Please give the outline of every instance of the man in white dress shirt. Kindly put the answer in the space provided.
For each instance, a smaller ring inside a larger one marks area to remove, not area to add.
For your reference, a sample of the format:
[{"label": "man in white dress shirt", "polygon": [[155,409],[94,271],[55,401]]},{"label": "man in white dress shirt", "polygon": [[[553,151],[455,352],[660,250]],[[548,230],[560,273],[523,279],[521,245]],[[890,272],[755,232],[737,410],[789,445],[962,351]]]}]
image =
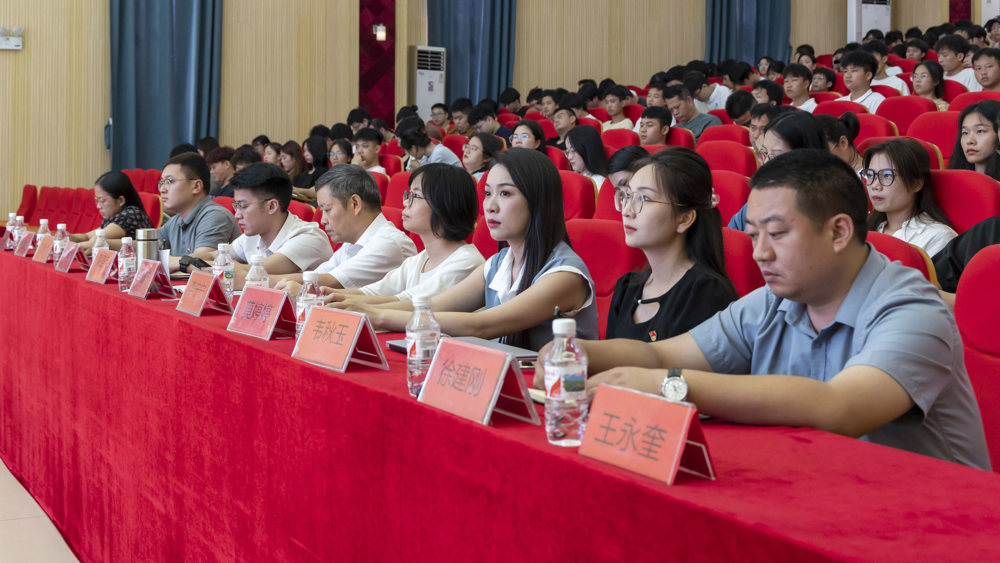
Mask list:
[{"label": "man in white dress shirt", "polygon": [[811,113],[815,110],[817,103],[810,95],[809,91],[809,87],[812,81],[812,73],[806,66],[796,63],[792,63],[786,67],[783,73],[783,87],[784,93],[791,101],[791,106],[803,111]]},{"label": "man in white dress shirt", "polygon": [[871,53],[876,59],[878,66],[874,77],[871,82],[872,85],[881,85],[888,86],[895,89],[903,96],[910,95],[910,91],[905,81],[889,73],[888,60],[888,55],[889,51],[885,43],[879,40],[873,40],[862,46],[862,50]]},{"label": "man in white dress shirt", "polygon": [[970,48],[968,42],[959,35],[951,34],[942,37],[935,45],[935,49],[938,55],[938,61],[944,70],[944,79],[958,82],[966,87],[970,92],[981,91],[982,87],[976,79],[974,70],[970,67],[965,67],[966,55]]},{"label": "man in white dress shirt", "polygon": [[885,97],[871,89],[871,82],[879,65],[874,56],[861,50],[846,52],[841,59],[841,63],[844,68],[844,83],[850,91],[848,95],[838,99],[858,103],[866,107],[868,113],[874,114]]}]

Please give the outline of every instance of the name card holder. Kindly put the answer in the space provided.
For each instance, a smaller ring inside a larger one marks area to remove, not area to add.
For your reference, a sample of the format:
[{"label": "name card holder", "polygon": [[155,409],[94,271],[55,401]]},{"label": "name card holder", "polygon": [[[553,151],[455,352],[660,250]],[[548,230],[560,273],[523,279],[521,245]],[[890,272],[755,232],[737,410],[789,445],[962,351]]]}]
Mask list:
[{"label": "name card holder", "polygon": [[90,262],[79,243],[72,242],[68,243],[63,253],[55,264],[55,269],[61,272],[68,273],[73,267],[75,263],[85,270],[89,267]]},{"label": "name card holder", "polygon": [[25,236],[19,241],[15,248],[14,253],[16,256],[23,257],[27,257],[28,255],[35,237],[35,234],[31,232],[26,232]]},{"label": "name card holder", "polygon": [[537,425],[542,425],[539,416],[531,401],[517,362],[511,354],[450,338],[442,338],[439,344],[420,394],[418,400],[464,418],[483,424],[489,424],[494,412]]},{"label": "name card holder", "polygon": [[228,326],[227,330],[265,340],[269,340],[273,337],[294,337],[296,317],[294,309],[287,295],[284,291],[253,286],[244,290],[239,300]]},{"label": "name card holder", "polygon": [[13,250],[13,248],[8,248],[8,244],[11,244],[13,238],[11,229],[4,227],[4,232],[2,238],[0,238],[0,250]]},{"label": "name card holder", "polygon": [[97,251],[92,260],[86,278],[87,281],[103,284],[107,283],[112,271],[115,267],[117,262],[117,252],[104,249]]},{"label": "name card holder", "polygon": [[587,425],[579,453],[583,455],[672,485],[679,470],[715,481],[715,475],[696,409],[693,404],[671,402],[661,397],[615,386],[601,384],[590,407]]},{"label": "name card holder", "polygon": [[167,274],[163,269],[162,264],[159,260],[142,259],[139,263],[136,273],[128,293],[134,297],[146,299],[150,296],[158,296],[175,300],[177,296]]},{"label": "name card holder", "polygon": [[176,309],[195,316],[201,316],[204,310],[217,311],[225,313],[233,313],[233,306],[227,298],[219,282],[218,278],[208,273],[196,270],[191,274],[186,287]]},{"label": "name card holder", "polygon": [[348,364],[352,362],[388,371],[388,365],[367,314],[315,306],[310,309],[301,334],[292,353],[292,357],[342,373],[346,370]]},{"label": "name card holder", "polygon": [[43,236],[38,243],[35,253],[32,259],[32,261],[39,263],[48,263],[51,254],[54,242],[54,238],[51,236]]}]

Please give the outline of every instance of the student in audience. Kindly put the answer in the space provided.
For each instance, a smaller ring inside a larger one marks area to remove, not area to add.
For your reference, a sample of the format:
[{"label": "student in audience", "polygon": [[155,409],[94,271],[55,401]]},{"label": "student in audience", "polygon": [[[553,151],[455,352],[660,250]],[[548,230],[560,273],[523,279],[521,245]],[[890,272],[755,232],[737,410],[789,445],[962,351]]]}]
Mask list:
[{"label": "student in audience", "polygon": [[[741,424],[812,427],[986,470],[990,468],[981,419],[963,362],[961,339],[953,318],[933,287],[916,270],[891,262],[865,242],[867,203],[863,187],[853,171],[826,150],[802,150],[766,162],[751,180],[748,221],[756,259],[768,287],[751,293],[683,335],[652,343],[624,340],[580,341],[589,362],[588,392],[593,393],[602,382],[695,403],[701,413]],[[544,383],[544,370],[536,369],[535,387]]]},{"label": "student in audience", "polygon": [[860,131],[860,122],[855,113],[848,111],[839,118],[828,115],[816,115],[816,121],[820,128],[827,148],[859,173],[864,167],[863,160],[854,142]]},{"label": "student in audience", "polygon": [[303,156],[305,168],[300,174],[292,178],[293,192],[293,199],[314,203],[316,195],[315,188],[315,181],[330,168],[326,157],[328,150],[326,142],[327,136],[313,135],[308,138],[304,145]]},{"label": "student in audience", "polygon": [[477,133],[486,133],[504,139],[508,139],[512,132],[508,127],[502,125],[497,121],[496,116],[489,107],[481,106],[477,106],[472,111],[469,117],[469,122]]},{"label": "student in audience", "polygon": [[943,99],[944,93],[944,80],[943,69],[940,64],[935,61],[929,60],[925,60],[916,65],[911,75],[911,79],[914,90],[914,94],[929,99],[935,103],[939,111],[947,111],[950,104]]},{"label": "student in audience", "polygon": [[844,82],[850,93],[838,99],[850,101],[864,105],[869,113],[874,114],[885,97],[871,89],[871,81],[878,67],[875,57],[869,53],[859,50],[847,52],[842,58],[842,64],[844,68]]},{"label": "student in audience", "polygon": [[608,314],[607,338],[628,338],[650,342],[675,336],[688,331],[739,297],[725,272],[720,214],[716,206],[711,173],[705,160],[690,149],[671,147],[640,161],[627,186],[616,188],[615,207],[622,212],[626,245],[643,250],[649,265],[644,271],[627,273],[617,281]]},{"label": "student in audience", "polygon": [[174,146],[169,153],[169,157],[171,158],[185,152],[197,152],[197,148],[193,144],[187,143],[181,143],[181,144]]},{"label": "student in audience", "polygon": [[504,149],[503,142],[496,136],[486,133],[477,133],[471,137],[463,147],[463,167],[477,182],[491,165],[495,155]]},{"label": "student in audience", "polygon": [[752,85],[760,78],[753,70],[749,64],[744,62],[737,62],[731,65],[722,77],[722,84],[732,91],[738,90],[741,86]]},{"label": "student in audience", "polygon": [[578,120],[584,118],[595,119],[588,111],[586,99],[580,93],[569,93],[563,96],[561,106],[571,109]]},{"label": "student in audience", "polygon": [[731,119],[734,124],[746,127],[750,121],[750,110],[756,103],[756,101],[751,93],[744,90],[737,90],[727,99],[725,109],[727,116]]},{"label": "student in audience", "polygon": [[[437,103],[432,106],[430,123],[432,123],[443,131],[447,131],[451,125],[449,121],[449,114],[447,105],[441,103]],[[399,128],[399,123],[402,121],[397,121],[397,132]]]},{"label": "student in audience", "polygon": [[812,81],[812,74],[807,67],[796,63],[792,63],[786,67],[783,74],[783,92],[791,101],[791,107],[807,112],[812,113],[818,103],[809,95],[809,88]]},{"label": "student in audience", "polygon": [[698,71],[690,71],[685,74],[683,81],[685,87],[691,93],[699,112],[706,113],[713,110],[724,110],[726,106],[726,101],[733,92],[732,90],[721,84],[710,84],[705,74]]},{"label": "student in audience", "polygon": [[[323,288],[327,302],[351,301],[368,304],[378,304],[412,300],[414,296],[434,296],[458,283],[484,263],[484,259],[474,245],[468,244],[464,241],[474,230],[478,213],[478,203],[475,184],[468,175],[452,166],[436,163],[419,168],[409,178],[409,189],[404,195],[403,226],[408,231],[419,235],[425,247],[423,251],[404,260],[400,266],[388,272],[382,279],[356,289],[337,289]],[[294,294],[298,292],[299,284],[289,281],[277,286]],[[376,257],[358,254],[354,259],[371,259]]]},{"label": "student in audience", "polygon": [[770,65],[774,62],[773,58],[769,56],[762,56],[758,61],[757,70],[762,76],[767,74],[769,70]]},{"label": "student in audience", "polygon": [[292,197],[292,185],[287,176],[276,166],[266,163],[256,163],[237,173],[231,180],[235,195],[233,205],[236,220],[244,232],[231,243],[231,251],[235,264],[235,288],[242,289],[249,266],[250,257],[256,254],[265,255],[263,265],[269,274],[277,275],[310,270],[331,257],[333,253],[328,240],[316,223],[303,220],[287,210]]},{"label": "student in audience", "polygon": [[871,54],[876,60],[877,64],[877,68],[870,85],[881,85],[888,86],[896,90],[903,96],[911,94],[905,81],[895,76],[890,75],[888,71],[888,48],[882,40],[875,39],[866,43],[862,46],[862,50]]},{"label": "student in audience", "polygon": [[832,92],[836,82],[836,74],[830,69],[819,67],[813,71],[813,76],[810,88],[811,92],[817,93],[820,92]]},{"label": "student in audience", "polygon": [[278,143],[271,143],[265,147],[262,157],[263,162],[274,164],[283,168],[282,161],[281,162],[282,145]]},{"label": "student in audience", "polygon": [[811,53],[800,53],[795,62],[805,67],[813,73],[817,68],[815,55]]},{"label": "student in audience", "polygon": [[[371,127],[380,133],[382,137],[382,143],[386,144],[392,141],[395,136],[393,131],[383,119],[374,118],[371,122]],[[409,108],[405,107],[399,111],[403,112]],[[415,109],[411,113],[416,116]]]},{"label": "student in audience", "polygon": [[766,126],[780,114],[780,107],[769,104],[757,104],[750,109],[749,136],[752,147],[759,162],[763,151],[761,143]]},{"label": "student in audience", "polygon": [[927,43],[920,39],[913,39],[905,42],[906,50],[905,49],[906,54],[905,58],[920,62],[926,58],[927,51],[931,48]]},{"label": "student in audience", "polygon": [[158,186],[164,210],[172,216],[157,230],[162,248],[170,250],[170,271],[188,271],[187,263],[181,269],[180,260],[187,257],[212,258],[220,243],[229,243],[241,235],[234,214],[222,206],[213,203],[208,196],[210,171],[204,159],[197,154],[188,152],[170,158],[164,165]]},{"label": "student in audience", "polygon": [[777,106],[782,105],[784,97],[784,92],[782,86],[771,80],[760,80],[753,86],[752,94],[757,103],[763,103]]},{"label": "student in audience", "polygon": [[235,172],[235,169],[230,161],[236,151],[231,146],[222,146],[214,149],[207,154],[205,158],[207,164],[209,165],[210,173],[213,183],[216,187],[211,190],[209,195],[213,197],[220,196],[232,197],[232,189],[228,186],[228,182]]},{"label": "student in audience", "polygon": [[641,144],[646,145],[666,144],[666,138],[669,132],[672,117],[669,111],[664,107],[655,106],[648,107],[643,111],[639,120],[639,135]]},{"label": "student in audience", "polygon": [[559,106],[560,97],[558,92],[554,89],[542,90],[539,99],[539,110],[543,117],[547,119],[551,119],[554,112]]},{"label": "student in audience", "polygon": [[661,82],[653,82],[649,85],[646,97],[646,107],[666,107],[666,102],[663,94],[667,87],[665,83]]},{"label": "student in audience", "polygon": [[196,145],[198,153],[204,158],[211,151],[220,146],[218,140],[214,137],[210,136],[206,136],[197,141]]},{"label": "student in audience", "polygon": [[230,161],[235,171],[237,172],[250,165],[257,162],[261,162],[261,155],[250,145],[242,145],[236,149]]},{"label": "student in audience", "polygon": [[578,126],[576,114],[571,108],[563,106],[557,109],[553,114],[551,121],[557,136],[547,139],[546,144],[562,150],[566,150],[566,137],[569,131]]},{"label": "student in audience", "polygon": [[603,123],[603,130],[618,129],[633,129],[634,123],[624,113],[625,100],[629,97],[629,91],[624,86],[616,85],[609,90],[603,97],[604,106],[610,117],[611,118]]},{"label": "student in audience", "polygon": [[1000,155],[998,149],[997,121],[1000,116],[1000,101],[984,100],[968,106],[959,113],[959,130],[948,166],[949,169],[970,169],[1000,180]]},{"label": "student in audience", "polygon": [[397,131],[400,148],[404,150],[409,157],[408,168],[412,170],[418,166],[437,162],[441,162],[462,168],[461,160],[448,148],[443,144],[433,144],[426,132],[426,125],[418,118],[408,118],[399,124]]},{"label": "student in audience", "polygon": [[667,106],[676,122],[676,126],[693,131],[696,142],[707,127],[721,124],[721,120],[715,116],[710,114],[699,113],[693,102],[690,92],[684,86],[670,86],[664,93],[667,102]]},{"label": "student in audience", "polygon": [[785,67],[785,63],[781,61],[775,61],[769,68],[766,76],[761,76],[767,79],[772,81],[777,82],[782,79],[783,74]]},{"label": "student in audience", "polygon": [[608,160],[608,180],[614,188],[622,188],[627,186],[633,175],[635,170],[635,164],[649,156],[647,150],[641,146],[633,145],[628,145],[615,152]]},{"label": "student in audience", "polygon": [[[136,229],[153,228],[153,224],[145,210],[139,195],[127,175],[119,171],[111,171],[101,175],[96,181],[93,190],[96,207],[102,218],[101,226],[110,249],[119,250],[121,238],[126,237],[136,238]],[[96,238],[96,229],[87,233],[73,234],[69,235],[71,241],[76,242],[89,254]]]},{"label": "student in audience", "polygon": [[527,107],[528,105],[528,111],[533,111],[541,113],[541,95],[543,91],[540,87],[530,89],[526,97]]},{"label": "student in audience", "polygon": [[600,186],[607,175],[607,155],[599,133],[593,127],[587,126],[572,128],[567,136],[565,153],[573,171],[584,175],[594,181],[596,191]]},{"label": "student in audience", "polygon": [[970,48],[968,42],[956,33],[942,36],[935,45],[939,64],[943,67],[945,79],[955,81],[965,86],[969,92],[982,91],[982,86],[976,79],[975,70],[965,67],[965,57]]},{"label": "student in audience", "polygon": [[880,143],[866,150],[861,178],[866,185],[873,209],[868,218],[868,229],[886,233],[921,248],[930,256],[940,251],[956,234],[948,219],[936,204],[933,196],[929,154],[919,142],[910,138],[897,138]]},{"label": "student in audience", "polygon": [[295,140],[289,140],[281,147],[280,160],[280,166],[286,173],[290,179],[301,178],[306,169],[306,165],[301,147]]},{"label": "student in audience", "polygon": [[[598,327],[593,284],[585,265],[568,244],[563,215],[562,188],[557,169],[551,161],[537,151],[513,148],[498,155],[487,179],[483,208],[491,237],[508,245],[464,279],[432,299],[431,305],[443,333],[455,336],[476,336],[536,350],[552,339],[551,322],[553,316],[570,316],[577,320],[577,334],[584,338],[597,338]],[[377,328],[402,332],[411,315],[411,303],[403,302],[373,307],[349,302],[334,305],[365,312]]]},{"label": "student in audience", "polygon": [[267,146],[271,144],[271,142],[267,135],[262,134],[254,138],[251,143],[252,147],[258,154],[258,155],[263,156],[264,151]]},{"label": "student in audience", "polygon": [[344,123],[335,123],[330,128],[329,138],[335,141],[339,139],[345,139],[349,141],[353,138],[354,133],[350,126]]},{"label": "student in audience", "polygon": [[1000,91],[1000,49],[992,47],[978,51],[973,58],[973,67],[977,81],[981,86],[983,91]]},{"label": "student in audience", "polygon": [[328,158],[331,168],[340,164],[349,164],[352,158],[353,150],[353,146],[351,142],[342,138],[334,140],[328,153]]},{"label": "student in audience", "polygon": [[450,108],[451,118],[453,123],[452,127],[447,129],[447,134],[460,134],[469,138],[475,132],[474,128],[468,123],[468,118],[472,111],[474,106],[469,98],[459,98],[453,102]]},{"label": "student in audience", "polygon": [[[317,124],[311,128],[307,137],[318,136],[326,143],[329,139],[330,129],[326,126],[322,124]],[[372,122],[373,126],[376,121],[373,118]],[[379,122],[384,124],[383,120],[376,120]]]},{"label": "student in audience", "polygon": [[501,93],[498,100],[501,105],[511,113],[522,118],[527,111],[527,106],[523,106],[521,102],[521,96],[518,90],[514,88],[508,88]]},{"label": "student in audience", "polygon": [[363,128],[369,127],[372,117],[366,109],[358,107],[351,110],[348,115],[347,119],[347,123],[351,129],[353,135]]},{"label": "student in audience", "polygon": [[515,124],[510,140],[510,147],[534,149],[545,153],[545,149],[546,141],[544,137],[544,131],[541,126],[535,120],[521,120]]},{"label": "student in audience", "polygon": [[370,127],[359,130],[355,135],[353,139],[354,145],[354,156],[352,159],[352,163],[360,166],[370,172],[386,174],[386,169],[379,164],[379,152],[382,142],[382,135],[376,130]]},{"label": "student in audience", "polygon": [[968,263],[979,251],[988,246],[1000,243],[1000,217],[991,217],[973,226],[953,239],[939,252],[933,256],[933,262],[941,289],[941,297],[954,308],[955,294],[961,275]]}]

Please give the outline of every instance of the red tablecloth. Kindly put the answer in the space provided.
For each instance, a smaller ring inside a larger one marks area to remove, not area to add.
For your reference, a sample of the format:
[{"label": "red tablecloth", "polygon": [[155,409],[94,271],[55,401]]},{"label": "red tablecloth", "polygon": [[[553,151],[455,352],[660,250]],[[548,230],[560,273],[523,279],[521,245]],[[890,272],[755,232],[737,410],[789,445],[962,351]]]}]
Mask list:
[{"label": "red tablecloth", "polygon": [[499,417],[494,428],[478,425],[418,403],[406,394],[403,356],[387,351],[391,371],[352,368],[342,375],[291,359],[292,341],[262,341],[225,332],[228,316],[194,317],[175,311],[176,302],[142,301],[83,280],[83,273],[67,274],[0,252],[0,332],[5,349],[0,381],[0,456],[39,502],[83,561],[456,560],[815,560],[861,558],[869,560],[989,560],[1000,554],[1000,476],[813,430],[706,424],[706,435],[719,478],[713,482],[683,475],[672,488],[577,455],[575,450],[548,446],[542,428]]}]

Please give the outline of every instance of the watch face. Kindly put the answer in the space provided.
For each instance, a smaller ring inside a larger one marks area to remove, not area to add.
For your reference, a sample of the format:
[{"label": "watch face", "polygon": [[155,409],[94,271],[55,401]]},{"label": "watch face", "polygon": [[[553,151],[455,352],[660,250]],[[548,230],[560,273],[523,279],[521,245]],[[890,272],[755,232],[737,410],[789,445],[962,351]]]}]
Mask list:
[{"label": "watch face", "polygon": [[688,389],[686,382],[681,377],[671,377],[666,380],[663,387],[665,398],[672,401],[683,401],[686,397]]}]

